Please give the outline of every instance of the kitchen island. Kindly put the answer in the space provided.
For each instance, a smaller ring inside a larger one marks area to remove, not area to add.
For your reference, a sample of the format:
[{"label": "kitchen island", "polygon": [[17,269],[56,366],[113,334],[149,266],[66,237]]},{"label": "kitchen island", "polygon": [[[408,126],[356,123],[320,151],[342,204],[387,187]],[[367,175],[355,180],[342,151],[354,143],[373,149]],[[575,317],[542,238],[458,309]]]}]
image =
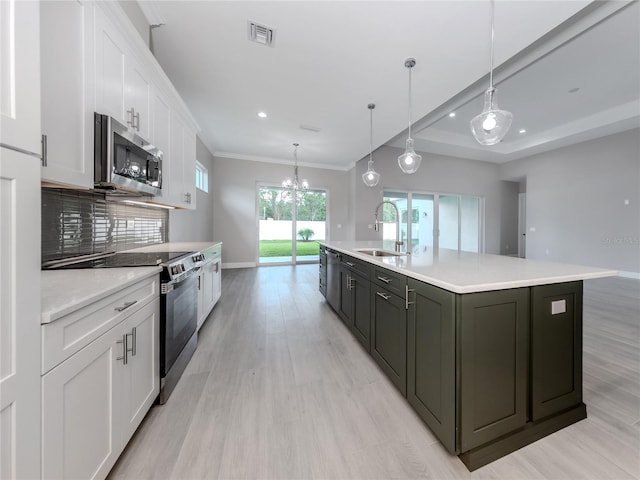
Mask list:
[{"label": "kitchen island", "polygon": [[586,407],[582,401],[582,280],[617,275],[613,270],[451,250],[416,247],[411,254],[397,255],[390,244],[379,242],[321,242],[320,265],[320,290],[351,331],[450,453],[458,455],[469,469],[473,470],[586,417]]}]

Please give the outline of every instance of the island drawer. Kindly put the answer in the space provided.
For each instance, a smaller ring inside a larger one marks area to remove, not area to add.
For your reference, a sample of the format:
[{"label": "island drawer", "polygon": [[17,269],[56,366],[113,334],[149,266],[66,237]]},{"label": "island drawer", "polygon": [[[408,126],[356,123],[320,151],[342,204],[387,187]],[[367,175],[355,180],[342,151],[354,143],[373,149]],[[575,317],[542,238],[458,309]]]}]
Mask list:
[{"label": "island drawer", "polygon": [[353,271],[361,274],[368,279],[370,278],[371,270],[371,264],[365,261],[343,254],[341,264],[347,268]]},{"label": "island drawer", "polygon": [[405,291],[407,280],[407,276],[374,265],[372,269],[373,278],[372,278],[375,283],[386,288],[392,292],[404,298],[406,292]]}]

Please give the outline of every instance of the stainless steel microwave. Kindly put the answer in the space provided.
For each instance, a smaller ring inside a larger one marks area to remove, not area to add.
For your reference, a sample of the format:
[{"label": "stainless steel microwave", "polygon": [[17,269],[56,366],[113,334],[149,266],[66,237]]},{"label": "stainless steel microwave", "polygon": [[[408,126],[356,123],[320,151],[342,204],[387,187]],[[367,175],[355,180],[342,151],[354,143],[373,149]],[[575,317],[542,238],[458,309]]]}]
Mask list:
[{"label": "stainless steel microwave", "polygon": [[94,184],[96,189],[105,190],[109,193],[128,193],[152,195],[160,195],[162,186],[162,152],[138,135],[110,116],[95,113],[94,134]]}]

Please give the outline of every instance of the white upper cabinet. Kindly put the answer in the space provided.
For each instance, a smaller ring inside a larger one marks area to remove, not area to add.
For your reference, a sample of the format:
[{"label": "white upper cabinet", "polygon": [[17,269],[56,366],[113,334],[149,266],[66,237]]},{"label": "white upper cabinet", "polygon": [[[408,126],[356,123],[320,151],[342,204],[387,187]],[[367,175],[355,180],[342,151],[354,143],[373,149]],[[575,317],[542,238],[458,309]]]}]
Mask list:
[{"label": "white upper cabinet", "polygon": [[89,189],[93,187],[94,84],[94,20],[95,6],[89,2],[60,0],[41,2],[41,27],[42,117],[42,130],[47,142],[47,157],[42,169],[42,181],[67,185]]},{"label": "white upper cabinet", "polygon": [[125,114],[127,125],[134,130],[139,135],[148,140],[150,138],[152,86],[148,75],[140,64],[135,61],[131,56],[126,58],[125,73]]},{"label": "white upper cabinet", "polygon": [[41,154],[40,79],[40,55],[39,2],[33,2],[9,0],[1,0],[0,5],[0,143],[38,155]]},{"label": "white upper cabinet", "polygon": [[[153,201],[182,208],[195,208],[195,135],[198,128],[189,111],[122,9],[118,2],[93,2],[89,0],[59,0],[43,2],[42,45],[42,102],[44,129],[49,149],[47,166],[42,169],[43,182],[92,189],[94,178],[94,111],[110,116],[163,151],[163,193]],[[10,2],[0,0],[3,17]],[[5,101],[5,85],[3,76],[3,116]],[[39,153],[40,138],[38,129],[36,146]],[[180,119],[174,130],[174,118]]]},{"label": "white upper cabinet", "polygon": [[170,126],[170,154],[163,166],[168,172],[168,197],[170,204],[179,208],[196,209],[195,174],[196,136],[186,125],[183,119],[176,113],[172,111]]},{"label": "white upper cabinet", "polygon": [[152,83],[145,67],[145,62],[138,60],[130,43],[106,15],[100,12],[97,17],[97,28],[95,56],[96,60],[96,110],[100,113],[110,115],[144,138],[149,139],[151,119],[150,114]]},{"label": "white upper cabinet", "polygon": [[95,88],[95,107],[97,112],[112,117],[126,125],[125,110],[125,40],[111,22],[102,12],[98,11],[96,17],[95,52],[95,73],[96,77]]}]

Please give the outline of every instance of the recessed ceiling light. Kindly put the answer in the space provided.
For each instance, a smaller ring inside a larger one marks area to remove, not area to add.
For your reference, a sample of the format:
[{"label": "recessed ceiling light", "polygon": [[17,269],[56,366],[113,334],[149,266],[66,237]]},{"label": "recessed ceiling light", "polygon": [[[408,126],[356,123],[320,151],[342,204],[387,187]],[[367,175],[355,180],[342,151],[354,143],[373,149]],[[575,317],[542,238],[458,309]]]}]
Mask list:
[{"label": "recessed ceiling light", "polygon": [[522,134],[526,133],[526,129],[521,129],[520,128],[519,133]]},{"label": "recessed ceiling light", "polygon": [[451,118],[454,118],[456,115],[455,111],[450,113],[447,115]]},{"label": "recessed ceiling light", "polygon": [[266,113],[261,111],[257,113],[258,117],[263,118],[267,118],[267,114]]}]

